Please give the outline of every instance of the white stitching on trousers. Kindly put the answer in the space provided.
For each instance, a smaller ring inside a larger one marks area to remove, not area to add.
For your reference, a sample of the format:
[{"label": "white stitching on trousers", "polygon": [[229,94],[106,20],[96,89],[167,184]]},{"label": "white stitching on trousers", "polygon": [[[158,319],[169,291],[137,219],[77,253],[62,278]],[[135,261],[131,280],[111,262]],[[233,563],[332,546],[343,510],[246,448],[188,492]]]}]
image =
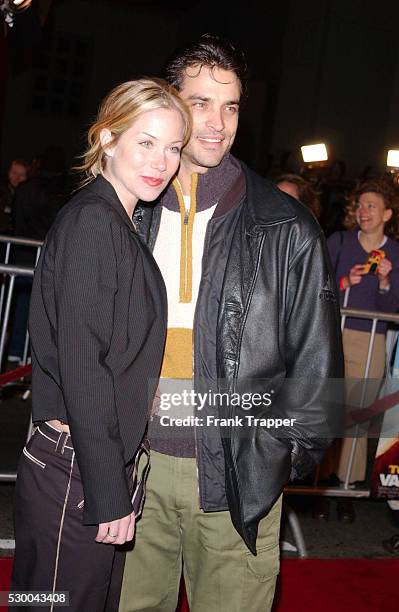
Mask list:
[{"label": "white stitching on trousers", "polygon": [[55,451],[58,452],[58,447],[61,440],[62,436],[64,432],[60,431],[59,434],[58,439],[56,443],[56,447]]},{"label": "white stitching on trousers", "polygon": [[67,434],[64,440],[61,451],[61,454],[64,454],[64,451],[66,447],[66,441],[67,443],[69,436],[70,438],[69,434]]},{"label": "white stitching on trousers", "polygon": [[[51,442],[55,444],[57,444],[57,442],[48,436],[43,432],[41,431],[40,426],[36,428],[38,429],[37,430],[40,434]],[[69,446],[65,444],[65,447],[63,448],[66,448],[70,450],[74,450],[73,447]],[[66,437],[70,437],[69,435]],[[57,431],[59,430],[54,430]]]},{"label": "white stitching on trousers", "polygon": [[[56,585],[58,568],[59,556],[61,540],[62,532],[66,510],[66,506],[68,501],[71,483],[73,467],[74,463],[75,454],[73,451],[71,462],[69,477],[63,508],[60,525],[58,537],[56,556],[54,575],[52,594],[54,595],[56,589]],[[54,598],[53,596],[50,612],[53,612],[54,606]]]},{"label": "white stitching on trousers", "polygon": [[46,467],[46,464],[35,457],[28,451],[27,450],[25,446],[23,449],[23,454],[29,459],[43,469]]}]

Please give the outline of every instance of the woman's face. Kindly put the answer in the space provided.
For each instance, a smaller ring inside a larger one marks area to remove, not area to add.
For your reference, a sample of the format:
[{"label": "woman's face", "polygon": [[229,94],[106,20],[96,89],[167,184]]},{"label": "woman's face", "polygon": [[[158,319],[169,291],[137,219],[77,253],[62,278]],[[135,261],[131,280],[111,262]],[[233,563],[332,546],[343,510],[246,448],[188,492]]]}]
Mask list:
[{"label": "woman's face", "polygon": [[180,154],[183,143],[184,125],[182,115],[176,110],[162,108],[142,113],[134,122],[118,139],[116,143],[110,145],[112,138],[110,131],[105,129],[100,133],[101,143],[107,155],[104,175],[111,182],[127,212],[130,216],[138,200],[149,201],[155,200],[165,188],[179,166]]},{"label": "woman's face", "polygon": [[299,193],[298,186],[295,184],[285,180],[282,181],[278,183],[277,182],[277,187],[284,192],[290,195],[296,199],[298,200],[299,198]]},{"label": "woman's face", "polygon": [[383,230],[385,223],[392,217],[392,209],[385,209],[384,199],[380,194],[373,192],[369,192],[361,194],[355,207],[355,212],[356,220],[362,232],[367,233],[374,233]]}]

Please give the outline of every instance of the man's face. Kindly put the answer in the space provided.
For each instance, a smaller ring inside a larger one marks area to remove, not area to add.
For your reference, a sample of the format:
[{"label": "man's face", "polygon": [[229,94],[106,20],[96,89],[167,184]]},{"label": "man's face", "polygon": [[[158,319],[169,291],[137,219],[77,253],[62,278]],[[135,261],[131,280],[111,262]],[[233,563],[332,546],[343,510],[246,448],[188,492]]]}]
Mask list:
[{"label": "man's face", "polygon": [[179,94],[190,108],[193,116],[193,125],[192,134],[189,142],[183,150],[181,163],[185,170],[192,172],[204,173],[208,169],[219,165],[223,158],[231,148],[237,131],[240,94],[240,83],[234,72],[216,68],[211,71],[208,67],[193,66],[187,69]]},{"label": "man's face", "polygon": [[15,188],[21,183],[27,180],[27,171],[26,167],[20,164],[16,163],[12,163],[8,173],[9,183]]}]

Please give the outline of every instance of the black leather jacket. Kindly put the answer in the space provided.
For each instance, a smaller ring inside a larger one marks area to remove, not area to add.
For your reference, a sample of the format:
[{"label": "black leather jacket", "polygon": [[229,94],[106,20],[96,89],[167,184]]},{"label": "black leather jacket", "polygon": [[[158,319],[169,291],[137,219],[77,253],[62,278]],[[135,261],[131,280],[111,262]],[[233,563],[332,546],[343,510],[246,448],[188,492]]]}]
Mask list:
[{"label": "black leather jacket", "polygon": [[[201,507],[206,510],[224,509],[215,507],[212,484],[224,470],[226,496],[233,523],[250,550],[255,554],[258,523],[269,511],[291,477],[302,477],[320,459],[331,438],[328,409],[339,410],[339,402],[325,401],[325,380],[343,378],[343,359],[338,306],[323,233],[308,209],[242,164],[246,180],[246,194],[240,205],[224,277],[219,308],[216,344],[219,388],[233,393],[240,390],[245,381],[251,380],[250,391],[262,390],[266,385],[276,393],[276,400],[270,408],[257,409],[256,417],[273,417],[295,419],[293,426],[284,428],[284,433],[267,428],[258,423],[248,426],[243,434],[243,427],[227,427],[222,429],[223,452],[219,453],[220,441],[202,439],[197,456],[198,463]],[[151,223],[147,213],[137,210],[135,221],[141,224],[141,232],[153,247],[160,219],[156,209]],[[224,416],[241,418],[245,414],[240,406],[230,406]],[[202,373],[197,371],[194,376],[198,380]],[[197,306],[201,304],[201,290]]]}]

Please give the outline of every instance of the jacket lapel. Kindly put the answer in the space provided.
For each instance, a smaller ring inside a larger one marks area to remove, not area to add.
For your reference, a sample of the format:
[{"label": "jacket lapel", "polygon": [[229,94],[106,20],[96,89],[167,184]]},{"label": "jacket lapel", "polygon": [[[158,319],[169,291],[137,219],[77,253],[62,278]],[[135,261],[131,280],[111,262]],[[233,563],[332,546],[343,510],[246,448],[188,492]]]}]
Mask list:
[{"label": "jacket lapel", "polygon": [[227,263],[223,285],[219,311],[217,334],[217,360],[219,380],[227,380],[231,381],[236,378],[238,365],[242,327],[252,295],[258,273],[264,241],[267,240],[267,228],[284,223],[290,222],[296,219],[296,214],[288,198],[277,189],[271,182],[261,178],[250,170],[242,163],[246,178],[247,191],[240,218],[236,226]]},{"label": "jacket lapel", "polygon": [[128,226],[131,231],[135,231],[132,220],[129,217],[125,209],[119,199],[114,188],[110,182],[101,175],[98,175],[94,180],[85,187],[87,189],[103,199],[115,210],[124,223],[124,224]]}]

